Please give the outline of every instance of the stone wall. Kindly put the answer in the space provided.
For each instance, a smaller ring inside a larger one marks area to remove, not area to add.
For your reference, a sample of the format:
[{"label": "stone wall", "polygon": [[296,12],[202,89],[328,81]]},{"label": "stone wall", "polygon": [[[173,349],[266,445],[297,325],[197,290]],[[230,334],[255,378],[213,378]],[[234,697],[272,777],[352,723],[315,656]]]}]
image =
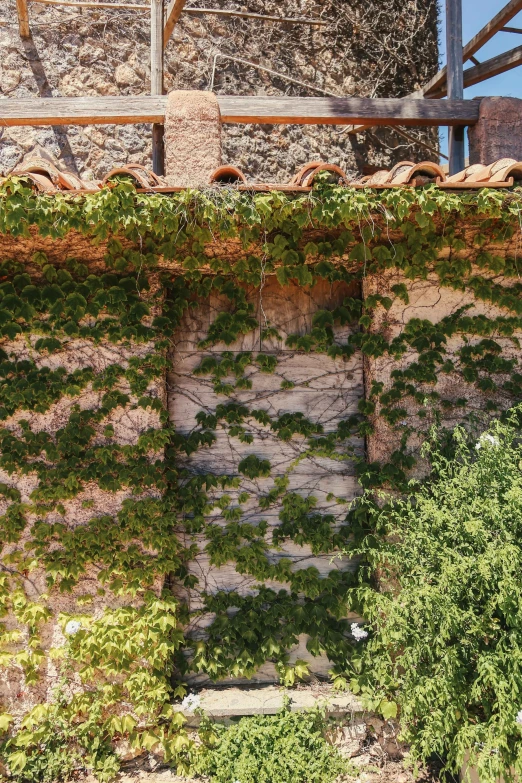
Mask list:
[{"label": "stone wall", "polygon": [[[165,89],[212,89],[219,94],[250,94],[401,96],[419,88],[438,68],[436,0],[381,0],[346,3],[342,0],[287,0],[283,6],[274,0],[253,0],[241,7],[259,13],[330,20],[326,28],[206,15],[183,15],[167,47],[165,59]],[[134,95],[149,92],[149,14],[124,10],[59,8],[30,2],[29,11],[32,38],[23,42],[19,37],[15,0],[3,0],[0,10],[0,98],[39,96]],[[252,179],[287,181],[302,164],[314,159],[325,159],[354,174],[365,166],[383,167],[405,159],[434,159],[428,149],[411,144],[392,129],[373,130],[354,136],[342,128],[323,126],[226,126],[223,160],[240,166]],[[86,178],[100,178],[116,165],[133,162],[151,166],[151,128],[147,125],[52,128],[0,128],[0,172],[12,169],[26,153],[40,146],[66,166]],[[413,130],[412,134],[437,145],[437,132]],[[290,77],[302,85],[257,69],[258,64]],[[238,8],[234,0],[224,0],[219,8]],[[198,6],[213,6],[212,0],[203,0]],[[255,65],[237,62],[237,57]]]}]

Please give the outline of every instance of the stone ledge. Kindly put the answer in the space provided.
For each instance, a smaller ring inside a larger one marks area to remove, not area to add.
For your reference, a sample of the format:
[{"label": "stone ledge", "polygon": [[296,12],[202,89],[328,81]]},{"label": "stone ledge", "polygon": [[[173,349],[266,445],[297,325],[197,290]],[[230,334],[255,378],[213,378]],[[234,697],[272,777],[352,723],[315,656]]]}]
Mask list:
[{"label": "stone ledge", "polygon": [[[317,706],[324,707],[331,716],[343,716],[347,714],[360,714],[364,712],[361,703],[351,692],[335,692],[329,684],[291,689],[272,685],[244,688],[233,687],[221,688],[207,688],[199,692],[201,709],[212,719],[221,720],[258,715],[275,715],[283,706],[285,696],[290,698],[290,711],[310,709]],[[181,710],[187,719],[188,726],[197,725],[200,719],[192,710]]]}]

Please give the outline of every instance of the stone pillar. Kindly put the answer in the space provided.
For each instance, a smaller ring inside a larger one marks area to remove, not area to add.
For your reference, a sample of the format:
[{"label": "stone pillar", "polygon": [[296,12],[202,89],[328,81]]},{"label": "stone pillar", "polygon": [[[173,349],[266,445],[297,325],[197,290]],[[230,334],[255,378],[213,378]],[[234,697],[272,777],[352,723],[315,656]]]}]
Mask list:
[{"label": "stone pillar", "polygon": [[208,185],[212,173],[221,163],[221,118],[219,106],[216,96],[212,92],[194,91],[173,91],[168,96],[165,120],[165,178],[170,186],[195,187]]},{"label": "stone pillar", "polygon": [[501,158],[513,158],[518,161],[522,161],[522,100],[517,98],[499,97],[486,97],[481,100],[480,105],[479,120],[477,124],[469,128],[469,165],[480,163],[488,165]]}]

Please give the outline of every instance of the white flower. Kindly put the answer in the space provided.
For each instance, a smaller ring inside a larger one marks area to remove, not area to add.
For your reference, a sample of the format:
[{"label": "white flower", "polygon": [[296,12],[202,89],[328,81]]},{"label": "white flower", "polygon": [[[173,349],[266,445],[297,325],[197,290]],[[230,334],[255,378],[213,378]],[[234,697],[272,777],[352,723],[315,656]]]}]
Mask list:
[{"label": "white flower", "polygon": [[500,445],[500,441],[492,435],[488,433],[483,433],[480,437],[475,446],[476,450],[478,450],[483,447],[487,446],[491,446],[496,447]]},{"label": "white flower", "polygon": [[520,710],[517,714],[516,718],[516,722],[518,725],[522,725],[522,710]]},{"label": "white flower", "polygon": [[65,635],[75,635],[81,628],[81,622],[74,620],[69,620],[65,627]]},{"label": "white flower", "polygon": [[200,706],[201,701],[201,697],[196,694],[187,694],[181,703],[181,708],[185,711],[192,712]]},{"label": "white flower", "polygon": [[351,631],[353,638],[354,636],[355,641],[359,641],[364,639],[368,637],[368,632],[362,628],[361,629],[357,623],[351,623]]}]

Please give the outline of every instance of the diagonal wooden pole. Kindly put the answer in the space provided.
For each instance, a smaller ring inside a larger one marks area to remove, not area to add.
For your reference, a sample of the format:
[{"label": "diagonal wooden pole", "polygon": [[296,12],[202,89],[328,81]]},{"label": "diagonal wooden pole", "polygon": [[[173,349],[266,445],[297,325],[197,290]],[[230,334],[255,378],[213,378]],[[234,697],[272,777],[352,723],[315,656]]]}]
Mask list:
[{"label": "diagonal wooden pole", "polygon": [[[163,37],[164,23],[163,0],[151,0],[151,96],[163,95]],[[154,124],[152,131],[152,152],[153,172],[161,176],[164,174],[164,130],[163,125],[158,124]]]},{"label": "diagonal wooden pole", "polygon": [[180,17],[185,5],[186,0],[171,0],[167,8],[166,17],[163,33],[163,48],[166,48],[175,26]]},{"label": "diagonal wooden pole", "polygon": [[[463,77],[462,13],[462,0],[446,0],[446,37],[447,59],[447,95],[450,100],[463,99],[464,82]],[[465,165],[464,128],[449,127],[449,170],[450,176],[464,169]]]}]

